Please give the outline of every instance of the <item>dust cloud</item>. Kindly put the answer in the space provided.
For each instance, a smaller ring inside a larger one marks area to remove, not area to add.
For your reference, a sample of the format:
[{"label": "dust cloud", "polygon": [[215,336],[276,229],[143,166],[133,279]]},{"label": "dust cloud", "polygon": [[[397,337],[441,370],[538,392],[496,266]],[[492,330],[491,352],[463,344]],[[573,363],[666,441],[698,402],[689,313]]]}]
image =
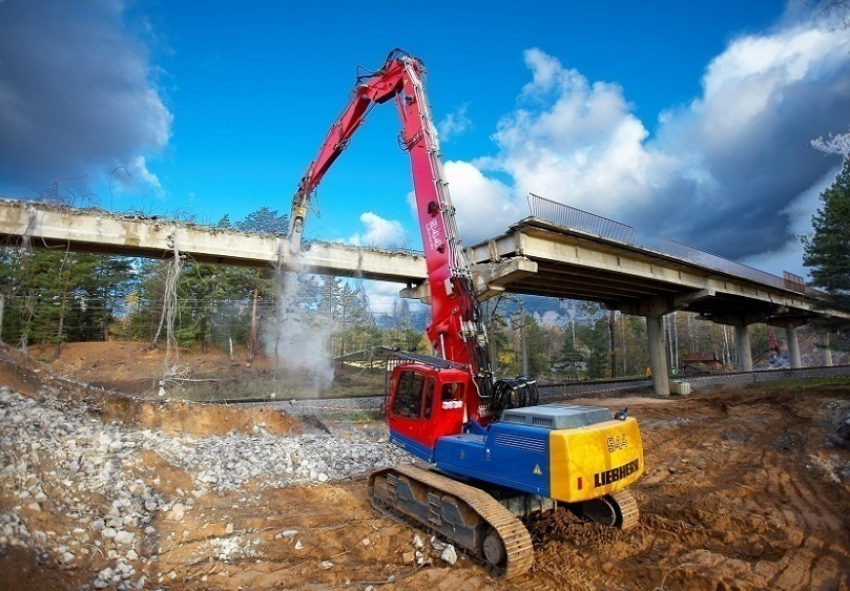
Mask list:
[{"label": "dust cloud", "polygon": [[268,355],[275,360],[275,377],[296,374],[304,379],[304,386],[317,394],[328,389],[334,379],[334,367],[329,345],[332,329],[331,321],[310,306],[306,291],[311,286],[306,282],[302,282],[297,271],[290,268],[283,268],[277,273],[277,296],[274,326],[262,331],[266,335],[264,344]]}]

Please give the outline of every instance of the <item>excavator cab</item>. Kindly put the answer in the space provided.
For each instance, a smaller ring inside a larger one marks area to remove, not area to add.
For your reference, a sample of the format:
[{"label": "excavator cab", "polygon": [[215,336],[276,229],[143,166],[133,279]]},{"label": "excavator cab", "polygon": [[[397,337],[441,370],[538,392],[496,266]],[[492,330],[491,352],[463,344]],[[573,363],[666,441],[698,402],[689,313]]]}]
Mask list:
[{"label": "excavator cab", "polygon": [[470,415],[469,403],[478,397],[470,396],[470,389],[474,387],[468,370],[459,364],[433,356],[396,352],[389,358],[384,408],[384,412],[390,431],[390,441],[426,461],[433,461],[436,442],[441,437],[462,433]]}]

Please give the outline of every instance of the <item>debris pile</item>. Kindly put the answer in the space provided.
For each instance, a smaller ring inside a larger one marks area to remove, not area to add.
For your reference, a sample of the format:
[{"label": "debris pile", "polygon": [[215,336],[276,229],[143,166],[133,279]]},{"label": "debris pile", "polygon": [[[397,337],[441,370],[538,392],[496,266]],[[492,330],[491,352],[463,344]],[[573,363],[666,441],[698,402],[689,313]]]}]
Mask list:
[{"label": "debris pile", "polygon": [[[144,588],[148,567],[156,562],[160,548],[157,521],[164,519],[180,521],[193,510],[196,499],[208,493],[237,490],[250,481],[253,487],[285,487],[296,483],[323,482],[348,478],[376,468],[409,461],[409,457],[369,431],[351,430],[343,438],[326,432],[281,436],[266,433],[259,423],[253,435],[235,433],[199,438],[169,436],[163,432],[126,425],[106,424],[84,404],[60,398],[51,386],[43,386],[35,399],[22,396],[6,387],[0,388],[0,494],[7,502],[0,506],[0,547],[17,546],[36,550],[41,560],[51,560],[69,571],[92,563],[104,565],[92,583],[95,588]],[[144,453],[152,453],[190,476],[193,489],[172,491],[160,486],[160,476],[145,464]],[[218,548],[217,554],[228,554],[228,548]]]}]

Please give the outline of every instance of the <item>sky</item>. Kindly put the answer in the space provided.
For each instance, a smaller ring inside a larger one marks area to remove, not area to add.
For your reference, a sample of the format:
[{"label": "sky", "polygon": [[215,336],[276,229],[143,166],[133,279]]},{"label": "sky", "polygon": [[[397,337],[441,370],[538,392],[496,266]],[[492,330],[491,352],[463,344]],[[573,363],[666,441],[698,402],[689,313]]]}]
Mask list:
[{"label": "sky", "polygon": [[[560,2],[451,2],[436,0],[416,5],[378,0],[357,3],[342,0],[221,2],[192,3],[145,0],[0,0],[0,195],[24,200],[55,193],[77,205],[216,223],[226,214],[233,223],[264,206],[288,214],[291,196],[329,128],[347,102],[358,65],[375,70],[397,46],[422,59],[428,68],[426,87],[441,139],[441,149],[464,245],[498,235],[528,214],[527,195],[532,193],[634,226],[638,243],[654,249],[662,236],[780,275],[784,269],[805,276],[799,235],[809,234],[819,195],[840,169],[841,157],[813,149],[812,140],[850,131],[850,33],[841,14],[827,13],[811,1],[736,0]],[[412,187],[408,158],[397,146],[399,123],[390,103],[376,108],[323,181],[305,231],[306,238],[387,247],[421,248],[410,198]]]}]

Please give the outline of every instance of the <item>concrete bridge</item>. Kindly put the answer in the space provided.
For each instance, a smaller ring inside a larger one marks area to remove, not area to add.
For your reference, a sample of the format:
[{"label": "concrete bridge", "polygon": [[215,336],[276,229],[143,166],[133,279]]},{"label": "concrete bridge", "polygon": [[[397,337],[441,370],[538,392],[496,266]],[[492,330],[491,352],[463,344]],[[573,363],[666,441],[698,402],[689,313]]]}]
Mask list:
[{"label": "concrete bridge", "polygon": [[225,229],[156,217],[115,213],[96,209],[83,209],[26,201],[0,199],[0,240],[19,244],[24,240],[36,248],[67,248],[79,252],[121,255],[151,258],[169,258],[177,252],[190,256],[197,262],[264,268],[287,264],[310,273],[352,276],[402,283],[420,283],[426,280],[425,262],[421,256],[407,252],[352,247],[334,243],[312,243],[311,247],[296,257],[290,254],[285,236]]},{"label": "concrete bridge", "polygon": [[[732,271],[719,271],[716,265],[700,264],[672,254],[634,245],[531,217],[514,224],[506,233],[466,249],[475,272],[479,292],[488,295],[501,291],[599,302],[609,309],[646,317],[650,359],[655,390],[660,394],[669,394],[668,370],[663,338],[662,316],[680,309],[697,313],[704,319],[735,327],[739,371],[752,371],[753,365],[747,325],[765,323],[786,329],[791,368],[802,367],[796,328],[818,317],[847,315],[817,310],[801,279],[791,276],[780,278],[741,266],[728,265]],[[832,365],[827,337],[823,334],[825,365]]]},{"label": "concrete bridge", "polygon": [[[765,274],[718,270],[716,265],[701,264],[682,257],[529,216],[509,229],[506,233],[466,249],[473,267],[476,289],[483,299],[504,292],[596,301],[613,310],[646,317],[651,365],[655,389],[660,394],[670,393],[661,317],[676,310],[689,310],[715,322],[735,326],[740,370],[753,369],[747,325],[762,322],[785,328],[792,367],[802,367],[795,327],[826,313],[815,310],[802,282],[785,280]],[[305,272],[359,277],[407,284],[401,295],[429,301],[424,258],[408,252],[358,248],[331,243],[315,243],[298,255],[290,255],[285,237],[200,226],[171,220],[13,200],[0,200],[0,240],[17,244],[26,241],[34,247],[69,248],[74,251],[165,258],[179,252],[201,262],[260,267],[287,265]]]}]

